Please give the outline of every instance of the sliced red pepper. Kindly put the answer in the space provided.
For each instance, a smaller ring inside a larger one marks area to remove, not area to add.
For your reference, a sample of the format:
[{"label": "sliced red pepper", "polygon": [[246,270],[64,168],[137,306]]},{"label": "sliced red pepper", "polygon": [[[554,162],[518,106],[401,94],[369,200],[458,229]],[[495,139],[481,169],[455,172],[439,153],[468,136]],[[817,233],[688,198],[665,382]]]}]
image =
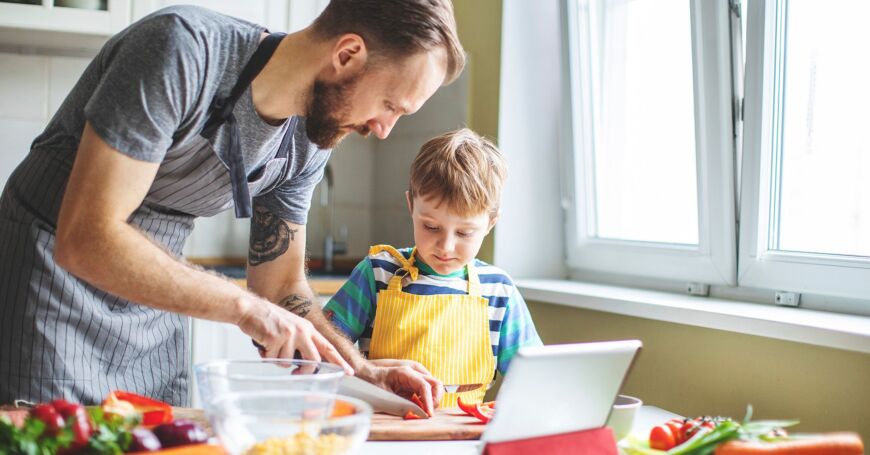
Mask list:
[{"label": "sliced red pepper", "polygon": [[110,403],[113,395],[115,399],[128,402],[132,404],[138,412],[142,414],[142,424],[148,426],[168,423],[173,420],[172,407],[167,403],[133,393],[124,391],[113,391],[110,395],[104,402],[104,404]]},{"label": "sliced red pepper", "polygon": [[421,417],[415,414],[411,411],[407,411],[407,412],[403,417],[404,420],[410,420],[419,419],[423,419],[423,417]]},{"label": "sliced red pepper", "polygon": [[72,448],[81,448],[87,445],[90,438],[93,433],[93,428],[90,421],[90,418],[84,406],[80,404],[72,403],[62,399],[55,399],[51,404],[70,426],[72,430],[74,438]]},{"label": "sliced red pepper", "polygon": [[[411,401],[429,415],[429,414],[420,397],[415,393],[412,394],[410,401]],[[420,418],[419,416],[416,418]]]},{"label": "sliced red pepper", "polygon": [[459,398],[458,396],[458,407],[467,414],[472,416],[474,415],[473,410],[475,406],[472,404],[467,403],[463,402],[461,395]]},{"label": "sliced red pepper", "polygon": [[495,401],[492,401],[483,403],[471,404],[463,402],[461,396],[458,399],[458,404],[459,408],[468,414],[479,419],[480,420],[485,423],[489,421],[494,414],[495,405]]}]

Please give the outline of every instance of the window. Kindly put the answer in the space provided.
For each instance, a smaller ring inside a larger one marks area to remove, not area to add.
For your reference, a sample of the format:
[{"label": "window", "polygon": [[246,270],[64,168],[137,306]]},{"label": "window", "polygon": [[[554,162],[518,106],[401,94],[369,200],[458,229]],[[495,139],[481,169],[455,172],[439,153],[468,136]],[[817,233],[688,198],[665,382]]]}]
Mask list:
[{"label": "window", "polygon": [[[734,198],[722,193],[721,188],[730,186],[734,176],[728,4],[674,0],[640,0],[626,1],[586,0],[566,3],[571,57],[573,152],[567,159],[573,163],[573,181],[569,182],[568,198],[573,208],[568,224],[569,265],[576,270],[589,270],[732,285],[735,281],[735,226],[717,221],[734,218]],[[707,32],[718,37],[713,41],[699,39]]]},{"label": "window", "polygon": [[864,25],[870,17],[870,2],[859,0],[752,0],[741,5],[740,0],[571,0],[564,3],[570,91],[570,143],[565,158],[572,171],[565,186],[567,263],[574,277],[636,277],[670,283],[698,282],[730,289],[767,292],[784,291],[859,300],[859,312],[868,312],[870,295],[870,125],[870,61],[862,57],[870,34]]},{"label": "window", "polygon": [[758,45],[748,47],[745,158],[744,174],[746,182],[741,228],[740,280],[743,285],[866,299],[870,297],[870,129],[870,114],[866,107],[870,101],[870,62],[860,56],[870,39],[870,32],[863,25],[870,16],[870,3],[859,0],[836,0],[822,4],[809,0],[751,2],[748,26],[748,41]]}]

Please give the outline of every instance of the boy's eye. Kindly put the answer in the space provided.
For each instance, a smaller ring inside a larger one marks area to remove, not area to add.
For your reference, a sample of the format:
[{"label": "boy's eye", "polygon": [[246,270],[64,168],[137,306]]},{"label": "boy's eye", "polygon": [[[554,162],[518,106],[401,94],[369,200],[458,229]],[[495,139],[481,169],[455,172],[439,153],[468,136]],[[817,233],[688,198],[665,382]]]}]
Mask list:
[{"label": "boy's eye", "polygon": [[429,231],[435,232],[439,230],[439,228],[425,224],[424,223],[424,228]]},{"label": "boy's eye", "polygon": [[457,236],[465,238],[466,237],[470,237],[473,233],[472,231],[464,232],[460,232],[457,232]]}]

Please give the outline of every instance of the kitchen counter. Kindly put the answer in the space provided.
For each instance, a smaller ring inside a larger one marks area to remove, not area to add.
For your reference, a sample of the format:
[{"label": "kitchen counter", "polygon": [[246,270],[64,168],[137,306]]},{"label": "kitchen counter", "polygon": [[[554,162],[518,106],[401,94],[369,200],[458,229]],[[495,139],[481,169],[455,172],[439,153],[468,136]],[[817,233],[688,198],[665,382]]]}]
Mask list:
[{"label": "kitchen counter", "polygon": [[[322,277],[314,276],[309,278],[309,284],[314,292],[322,296],[330,296],[336,294],[346,280],[346,278],[338,277]],[[233,278],[232,281],[239,286],[243,288],[247,288],[246,279],[242,278]]]},{"label": "kitchen counter", "polygon": [[[403,454],[413,453],[417,455],[426,454],[460,454],[477,455],[481,453],[480,440],[426,441],[369,441],[364,443],[357,453],[363,455],[369,454],[373,455],[378,454]],[[673,418],[681,416],[654,406],[644,405],[639,410],[632,427],[632,434],[637,437],[642,438],[648,437],[649,432],[654,426]],[[176,418],[189,418],[208,425],[205,421],[201,410],[175,408]]]}]

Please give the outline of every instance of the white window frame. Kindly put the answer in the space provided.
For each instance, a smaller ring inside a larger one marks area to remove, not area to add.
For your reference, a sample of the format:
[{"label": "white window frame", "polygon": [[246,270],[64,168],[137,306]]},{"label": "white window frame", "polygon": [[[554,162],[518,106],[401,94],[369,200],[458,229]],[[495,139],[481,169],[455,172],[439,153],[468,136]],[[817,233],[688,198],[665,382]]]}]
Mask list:
[{"label": "white window frame", "polygon": [[[586,272],[639,276],[711,284],[736,285],[735,172],[735,154],[730,33],[731,22],[728,1],[691,0],[693,72],[695,108],[699,243],[695,246],[604,239],[594,236],[594,217],[592,116],[594,77],[588,70],[589,52],[594,46],[584,45],[594,33],[580,34],[594,25],[587,14],[580,16],[585,1],[567,0],[563,4],[563,28],[567,45],[564,57],[569,76],[564,79],[564,88],[571,97],[563,114],[570,126],[565,130],[563,204],[566,211],[566,238],[567,264],[575,278],[582,278]],[[584,194],[586,198],[576,198],[576,194]]]},{"label": "white window frame", "polygon": [[768,249],[768,241],[771,219],[770,213],[774,183],[767,177],[775,165],[773,157],[777,146],[775,109],[782,107],[776,105],[775,81],[782,69],[776,66],[776,55],[783,50],[782,38],[776,36],[776,20],[782,20],[782,10],[777,8],[778,2],[770,0],[752,0],[748,8],[747,43],[762,43],[757,46],[747,46],[746,84],[743,171],[739,264],[738,279],[741,286],[860,299],[870,299],[870,259],[866,258],[820,254],[796,253]]}]

